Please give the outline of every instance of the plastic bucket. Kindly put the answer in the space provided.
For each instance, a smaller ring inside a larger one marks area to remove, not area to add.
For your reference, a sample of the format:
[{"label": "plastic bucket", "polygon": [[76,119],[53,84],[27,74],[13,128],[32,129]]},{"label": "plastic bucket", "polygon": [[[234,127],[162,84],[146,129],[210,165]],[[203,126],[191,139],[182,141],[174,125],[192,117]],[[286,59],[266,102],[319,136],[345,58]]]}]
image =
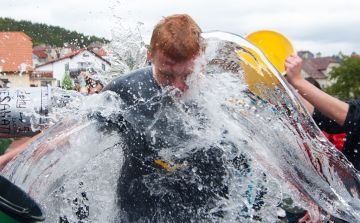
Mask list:
[{"label": "plastic bucket", "polygon": [[42,210],[36,202],[27,194],[21,189],[2,176],[0,176],[0,222],[9,223],[17,222],[23,223],[43,221],[45,220],[45,216]]},{"label": "plastic bucket", "polygon": [[295,48],[289,38],[282,34],[276,31],[270,30],[259,30],[250,33],[245,36],[245,40],[246,39],[251,42],[257,46],[263,51],[266,56],[280,72],[284,76],[286,72],[285,67],[285,59],[291,55],[292,53],[296,53]]}]

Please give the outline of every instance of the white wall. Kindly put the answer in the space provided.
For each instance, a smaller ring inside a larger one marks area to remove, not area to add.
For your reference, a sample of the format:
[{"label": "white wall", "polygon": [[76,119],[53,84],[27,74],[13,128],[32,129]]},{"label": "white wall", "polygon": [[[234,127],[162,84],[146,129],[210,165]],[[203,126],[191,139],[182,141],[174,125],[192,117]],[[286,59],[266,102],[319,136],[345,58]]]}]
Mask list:
[{"label": "white wall", "polygon": [[[94,55],[90,52],[86,50],[85,50],[74,56],[71,60],[71,62],[69,62],[69,69],[74,69],[78,68],[78,63],[80,62],[84,62],[91,63],[91,67],[95,68],[93,69],[98,69],[102,70],[102,64],[106,65],[105,66],[105,71],[107,71],[110,69],[110,65],[104,61],[104,60],[99,57]],[[88,57],[84,57],[84,53],[88,55]]]},{"label": "white wall", "polygon": [[[61,82],[64,76],[65,72],[65,66],[68,62],[69,64],[69,69],[75,69],[79,68],[78,65],[79,62],[84,62],[91,63],[91,67],[95,69],[96,70],[100,70],[104,71],[102,68],[102,64],[104,64],[105,68],[105,72],[109,70],[110,70],[111,66],[103,60],[100,58],[94,55],[90,52],[88,50],[84,50],[70,59],[71,58],[67,58],[56,61],[52,63],[47,64],[43,66],[36,68],[35,71],[53,71],[53,77]],[[84,57],[84,53],[88,55],[88,57]]]}]

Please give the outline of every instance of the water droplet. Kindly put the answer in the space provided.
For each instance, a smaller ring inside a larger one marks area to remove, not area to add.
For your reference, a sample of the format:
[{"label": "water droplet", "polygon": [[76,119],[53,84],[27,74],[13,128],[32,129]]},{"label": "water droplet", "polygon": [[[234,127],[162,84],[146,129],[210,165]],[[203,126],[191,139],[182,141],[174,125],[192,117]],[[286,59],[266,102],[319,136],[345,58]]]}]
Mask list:
[{"label": "water droplet", "polygon": [[358,153],[358,150],[356,149],[353,151],[356,153]]}]

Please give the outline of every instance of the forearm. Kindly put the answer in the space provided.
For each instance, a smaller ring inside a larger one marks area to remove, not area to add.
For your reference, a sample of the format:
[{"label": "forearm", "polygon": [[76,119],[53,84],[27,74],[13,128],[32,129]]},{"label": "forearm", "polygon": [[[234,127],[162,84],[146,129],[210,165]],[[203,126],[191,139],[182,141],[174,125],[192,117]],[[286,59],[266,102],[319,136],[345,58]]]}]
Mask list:
[{"label": "forearm", "polygon": [[[321,112],[332,120],[333,120],[342,126],[345,122],[349,107],[347,103],[341,101],[327,94],[319,89],[315,87],[310,83],[304,79],[299,79],[291,83],[301,96],[312,105]],[[312,115],[314,110],[313,109],[311,113]]]},{"label": "forearm", "polygon": [[315,110],[314,106],[310,103],[303,97],[299,94],[299,92],[295,89],[294,88],[292,85],[290,85],[295,92],[296,92],[297,96],[298,96],[305,107],[309,112],[312,116],[314,114],[314,110]]},{"label": "forearm", "polygon": [[22,149],[21,147],[21,150],[18,146],[18,148],[16,148],[8,152],[1,156],[0,157],[0,171],[4,168],[6,164],[14,158]]},{"label": "forearm", "polygon": [[10,151],[1,156],[0,157],[0,171],[4,168],[6,164],[10,161],[20,152],[29,144],[37,138],[37,137],[42,134],[39,134],[31,138],[22,144],[18,146]]}]

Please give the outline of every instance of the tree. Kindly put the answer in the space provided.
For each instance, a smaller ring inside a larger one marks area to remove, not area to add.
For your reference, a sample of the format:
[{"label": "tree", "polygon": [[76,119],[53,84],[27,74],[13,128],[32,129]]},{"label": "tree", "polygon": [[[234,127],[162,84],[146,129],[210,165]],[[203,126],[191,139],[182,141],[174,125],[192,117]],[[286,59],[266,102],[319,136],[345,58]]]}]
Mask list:
[{"label": "tree", "polygon": [[33,46],[39,45],[43,43],[53,46],[57,46],[62,47],[65,43],[69,43],[74,44],[82,48],[89,45],[93,42],[97,41],[105,43],[109,43],[110,41],[104,38],[100,38],[93,36],[87,36],[81,33],[77,33],[76,31],[70,31],[65,29],[58,26],[53,26],[40,23],[33,23],[29,21],[25,21],[23,20],[19,21],[9,18],[4,18],[0,17],[0,31],[22,31],[31,38],[33,42]]},{"label": "tree", "polygon": [[73,83],[70,76],[68,71],[65,71],[65,74],[62,81],[62,86],[67,90],[72,90],[73,88]]},{"label": "tree", "polygon": [[323,89],[325,92],[341,100],[345,101],[354,100],[360,97],[360,58],[355,55],[351,56],[344,56],[342,60],[342,65],[338,67],[334,67],[332,71],[329,74],[328,79],[331,81],[335,81],[335,83]]}]

